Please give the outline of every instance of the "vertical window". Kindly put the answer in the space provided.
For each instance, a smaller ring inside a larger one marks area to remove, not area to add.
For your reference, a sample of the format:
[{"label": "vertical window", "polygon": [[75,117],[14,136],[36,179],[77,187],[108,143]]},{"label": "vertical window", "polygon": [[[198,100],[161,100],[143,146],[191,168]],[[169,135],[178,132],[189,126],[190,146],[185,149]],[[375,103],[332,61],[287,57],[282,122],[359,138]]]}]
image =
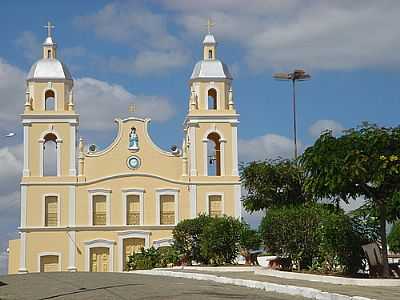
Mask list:
[{"label": "vertical window", "polygon": [[213,58],[213,54],[211,48],[208,52],[208,58],[211,59]]},{"label": "vertical window", "polygon": [[45,226],[52,227],[57,226],[58,224],[58,201],[57,196],[46,196],[45,199]]},{"label": "vertical window", "polygon": [[51,50],[48,50],[47,53],[47,58],[50,59],[51,57]]},{"label": "vertical window", "polygon": [[163,225],[171,225],[175,224],[175,196],[173,195],[160,195],[160,224]]},{"label": "vertical window", "polygon": [[47,90],[45,93],[45,110],[48,111],[54,111],[55,109],[55,96],[54,91],[50,90]]},{"label": "vertical window", "polygon": [[222,216],[222,196],[220,195],[210,195],[208,198],[208,203],[209,215],[212,217],[218,217]]},{"label": "vertical window", "polygon": [[217,91],[213,88],[208,90],[208,109],[217,109]]},{"label": "vertical window", "polygon": [[126,199],[127,203],[126,208],[127,206],[127,214],[126,218],[127,222],[127,225],[140,225],[140,199],[139,195],[128,195]]},{"label": "vertical window", "polygon": [[93,225],[106,225],[106,217],[107,213],[106,206],[106,196],[104,195],[94,195],[93,198],[93,215],[92,217]]},{"label": "vertical window", "polygon": [[44,138],[43,149],[43,175],[46,176],[57,176],[57,145],[56,141],[57,139],[56,135],[52,133],[48,133]]},{"label": "vertical window", "polygon": [[217,133],[213,132],[215,133],[210,133],[207,137],[207,153],[208,165],[207,174],[210,176],[220,176],[221,174],[221,164],[220,141],[220,137]]}]

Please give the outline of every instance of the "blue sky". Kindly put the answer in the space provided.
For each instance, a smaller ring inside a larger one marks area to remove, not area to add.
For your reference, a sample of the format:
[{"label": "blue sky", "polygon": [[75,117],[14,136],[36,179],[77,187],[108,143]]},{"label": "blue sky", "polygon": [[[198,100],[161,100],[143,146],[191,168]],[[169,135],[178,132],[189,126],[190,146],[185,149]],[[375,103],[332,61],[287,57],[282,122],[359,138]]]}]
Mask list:
[{"label": "blue sky", "polygon": [[[18,115],[23,111],[24,97],[24,79],[31,65],[40,57],[41,45],[46,35],[44,27],[48,20],[55,24],[54,38],[58,45],[58,57],[67,64],[75,80],[75,99],[81,118],[80,134],[89,142],[105,147],[115,135],[113,118],[126,116],[130,102],[137,104],[139,115],[152,117],[151,135],[156,143],[164,148],[181,143],[182,123],[188,107],[188,80],[195,63],[202,55],[202,40],[205,33],[207,18],[211,17],[216,24],[212,30],[219,44],[217,56],[228,65],[234,77],[234,95],[241,122],[239,129],[239,157],[243,161],[281,156],[287,157],[292,154],[291,88],[288,82],[277,82],[272,79],[273,72],[304,68],[312,75],[312,81],[300,83],[297,90],[298,135],[302,148],[311,145],[322,129],[330,128],[337,132],[367,121],[389,126],[399,125],[400,99],[399,91],[400,33],[397,22],[400,6],[399,1],[358,1],[258,0],[248,1],[230,0],[176,1],[4,1],[0,2],[0,98],[2,109],[0,113],[0,162],[3,167],[0,171],[0,254],[7,246],[7,240],[15,235],[19,220],[19,195],[18,186],[22,161],[22,132]],[[10,130],[18,134],[13,138],[2,138]],[[6,260],[1,253],[0,262]]]}]

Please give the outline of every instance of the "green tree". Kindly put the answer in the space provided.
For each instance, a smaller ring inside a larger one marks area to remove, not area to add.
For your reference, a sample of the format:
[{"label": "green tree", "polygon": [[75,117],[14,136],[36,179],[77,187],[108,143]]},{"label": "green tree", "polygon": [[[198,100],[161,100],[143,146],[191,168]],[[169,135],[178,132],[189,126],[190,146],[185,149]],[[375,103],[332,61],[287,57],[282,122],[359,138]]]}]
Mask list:
[{"label": "green tree", "polygon": [[[330,131],[322,134],[312,147],[307,148],[301,157],[300,161],[307,174],[306,185],[306,190],[317,197],[335,199],[339,198],[347,201],[361,197],[366,198],[378,213],[380,228],[380,234],[384,264],[384,276],[389,277],[389,267],[387,256],[386,222],[398,217],[400,207],[395,205],[398,201],[400,193],[400,127],[392,128],[379,127],[375,125],[364,124],[358,128],[349,130],[339,137],[334,137]],[[388,208],[395,211],[390,213]]]},{"label": "green tree", "polygon": [[245,223],[242,223],[240,234],[240,243],[239,241],[240,249],[240,253],[245,257],[246,263],[247,264],[251,264],[251,256],[250,251],[253,250],[257,250],[261,245],[261,238],[259,232],[255,230],[250,228],[249,224]]},{"label": "green tree", "polygon": [[310,199],[309,195],[305,192],[304,185],[304,174],[301,168],[293,160],[279,159],[275,160],[269,160],[253,162],[241,167],[241,179],[243,186],[246,190],[247,194],[243,199],[243,204],[246,210],[252,212],[270,208],[288,205],[304,203]]},{"label": "green tree", "polygon": [[395,223],[390,232],[388,238],[388,242],[390,250],[396,253],[400,253],[400,223],[399,221]]}]

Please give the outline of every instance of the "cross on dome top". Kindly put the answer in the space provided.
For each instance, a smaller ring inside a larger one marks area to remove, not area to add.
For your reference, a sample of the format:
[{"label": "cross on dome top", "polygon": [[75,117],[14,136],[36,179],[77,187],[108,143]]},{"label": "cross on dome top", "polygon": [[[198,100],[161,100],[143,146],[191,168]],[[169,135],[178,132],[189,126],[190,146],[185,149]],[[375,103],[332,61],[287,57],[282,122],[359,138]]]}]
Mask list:
[{"label": "cross on dome top", "polygon": [[211,28],[216,25],[216,24],[212,22],[211,18],[208,18],[207,25],[204,26],[207,26],[208,32],[208,34],[211,34]]},{"label": "cross on dome top", "polygon": [[47,29],[48,37],[51,37],[51,30],[55,28],[55,26],[50,23],[52,22],[48,21],[47,25],[43,27]]}]

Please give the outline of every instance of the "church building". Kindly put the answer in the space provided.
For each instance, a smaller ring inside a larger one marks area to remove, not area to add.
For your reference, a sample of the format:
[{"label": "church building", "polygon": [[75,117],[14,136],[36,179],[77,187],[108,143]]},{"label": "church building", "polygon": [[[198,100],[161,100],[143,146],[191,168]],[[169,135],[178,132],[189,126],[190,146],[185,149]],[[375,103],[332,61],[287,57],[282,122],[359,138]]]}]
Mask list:
[{"label": "church building", "polygon": [[[232,90],[232,78],[226,65],[217,58],[217,42],[211,33],[210,28],[203,41],[203,58],[195,66],[189,80],[188,100],[181,103],[188,108],[187,116],[183,116],[182,146],[173,146],[169,151],[160,149],[153,141],[148,132],[150,120],[134,117],[116,119],[117,135],[110,145],[103,150],[99,150],[93,145],[85,145],[85,141],[79,137],[79,112],[75,106],[73,78],[66,65],[57,58],[57,46],[51,34],[52,25],[48,24],[48,35],[43,44],[42,58],[31,67],[26,82],[26,97],[22,115],[24,155],[23,170],[21,185],[21,205],[20,238],[9,242],[9,273],[68,271],[116,272],[126,270],[127,256],[143,247],[171,245],[173,227],[182,220],[195,217],[202,213],[217,216],[226,215],[241,218],[241,191],[238,170],[237,130],[239,121]],[[95,106],[96,99],[90,99]]]}]

